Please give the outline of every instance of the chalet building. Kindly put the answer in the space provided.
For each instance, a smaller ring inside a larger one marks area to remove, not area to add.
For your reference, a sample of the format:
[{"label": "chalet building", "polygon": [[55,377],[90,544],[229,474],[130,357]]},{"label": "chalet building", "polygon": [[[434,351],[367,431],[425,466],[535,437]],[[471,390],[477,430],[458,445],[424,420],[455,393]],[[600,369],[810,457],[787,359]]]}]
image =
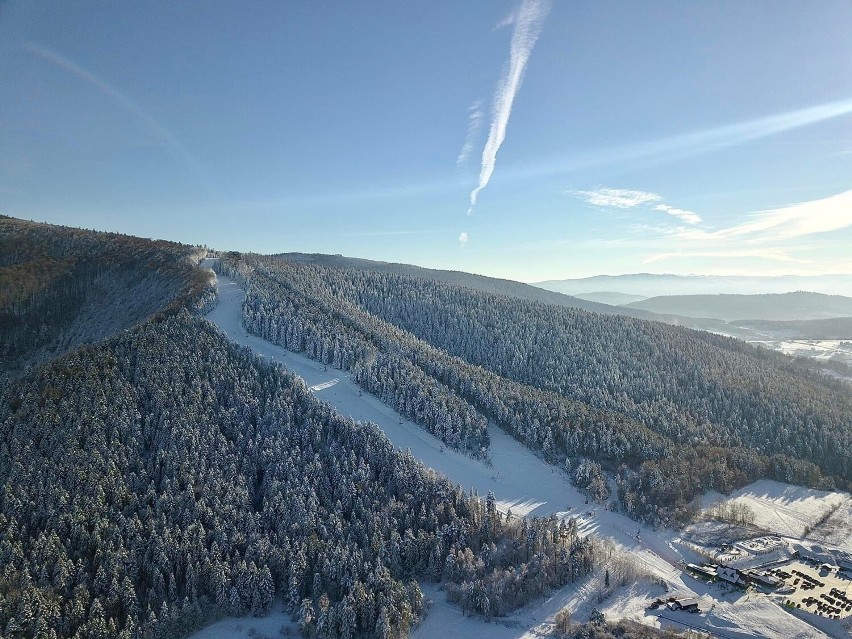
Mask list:
[{"label": "chalet building", "polygon": [[717,575],[717,570],[718,566],[714,564],[712,565],[705,565],[701,566],[691,563],[686,566],[693,573],[702,577],[709,579],[715,578]]},{"label": "chalet building", "polygon": [[683,598],[681,599],[677,599],[673,601],[669,601],[666,605],[671,610],[678,610],[692,613],[696,613],[700,612],[697,600],[693,598]]},{"label": "chalet building", "polygon": [[783,581],[770,574],[765,571],[753,570],[746,570],[745,575],[746,579],[758,585],[770,588],[777,588],[783,585]]},{"label": "chalet building", "polygon": [[740,586],[744,586],[747,584],[747,580],[741,572],[735,568],[724,566],[718,566],[717,568],[716,575],[720,578],[732,584]]}]

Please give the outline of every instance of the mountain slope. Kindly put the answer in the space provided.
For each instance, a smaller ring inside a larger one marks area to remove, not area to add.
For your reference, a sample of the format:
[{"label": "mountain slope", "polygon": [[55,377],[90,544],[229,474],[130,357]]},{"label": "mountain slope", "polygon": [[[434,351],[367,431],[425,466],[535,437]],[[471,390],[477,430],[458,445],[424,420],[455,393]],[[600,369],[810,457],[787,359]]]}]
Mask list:
[{"label": "mountain slope", "polygon": [[[402,358],[553,462],[586,455],[615,470],[626,463],[620,484],[634,516],[668,521],[685,517],[690,499],[706,489],[728,490],[761,475],[827,485],[836,480],[845,486],[852,478],[852,399],[843,387],[800,369],[793,360],[729,339],[656,323],[537,303],[394,273],[322,267],[310,263],[249,257],[241,265],[249,288],[244,308],[246,328],[269,340],[359,374],[374,375],[380,384],[399,384],[402,378],[374,370],[372,363],[381,352]],[[362,336],[350,343],[348,330]],[[594,472],[581,481],[595,484]],[[367,350],[354,346],[363,338]]]},{"label": "mountain slope", "polygon": [[[265,614],[276,598],[285,600],[306,635],[343,638],[404,636],[422,614],[424,602],[415,578],[442,580],[450,601],[488,618],[517,608],[546,590],[586,576],[606,554],[594,538],[579,535],[574,521],[506,519],[497,511],[494,498],[469,497],[394,447],[374,425],[354,423],[315,398],[304,382],[231,343],[209,323],[185,311],[205,308],[212,292],[209,275],[188,262],[186,247],[59,228],[23,225],[21,238],[36,237],[8,266],[22,282],[5,306],[33,324],[39,315],[27,313],[34,300],[56,308],[59,319],[45,331],[45,357],[57,354],[60,333],[96,312],[108,316],[86,339],[112,330],[116,336],[71,350],[0,382],[0,628],[4,637],[163,639],[180,637],[219,615]],[[122,286],[146,297],[131,315],[113,306],[128,301],[114,288]],[[61,258],[38,256],[52,242]],[[67,315],[58,314],[67,301],[79,300]]]},{"label": "mountain slope", "polygon": [[[280,595],[298,615],[306,632],[335,637],[404,635],[422,612],[422,596],[412,577],[443,578],[454,601],[484,615],[500,614],[526,602],[537,592],[588,574],[598,557],[597,544],[553,520],[523,522],[533,533],[525,543],[513,544],[521,522],[507,523],[495,510],[493,501],[480,502],[433,475],[410,456],[396,451],[379,429],[343,418],[315,398],[302,381],[266,364],[228,341],[208,322],[183,314],[147,323],[107,342],[74,352],[10,383],[0,397],[0,552],[4,560],[0,591],[0,622],[7,637],[60,636],[175,637],[220,614],[263,614]],[[475,598],[461,582],[476,581]]]},{"label": "mountain slope", "polygon": [[608,291],[595,291],[597,292],[581,293],[574,296],[580,299],[597,302],[605,304],[618,306],[630,304],[632,302],[638,302],[647,298],[644,296]]},{"label": "mountain slope", "polygon": [[535,286],[515,281],[462,272],[427,268],[405,264],[383,262],[337,255],[290,253],[284,253],[270,256],[296,262],[336,268],[348,268],[373,272],[406,275],[464,287],[479,291],[504,295],[527,301],[534,301],[604,314],[617,314],[647,319],[661,319],[654,314],[640,309],[623,308],[593,300],[583,299]]},{"label": "mountain slope", "polygon": [[773,336],[780,336],[786,339],[821,340],[831,340],[838,339],[852,341],[852,317],[841,317],[828,319],[785,321],[748,320],[736,322],[736,325],[767,333]]},{"label": "mountain slope", "polygon": [[208,274],[195,266],[200,255],[198,249],[169,242],[148,240],[110,233],[101,233],[31,222],[0,216],[0,372],[0,378],[13,374],[27,365],[43,361],[83,344],[95,342],[132,326],[155,313],[183,308],[199,308],[211,301],[215,294]]}]

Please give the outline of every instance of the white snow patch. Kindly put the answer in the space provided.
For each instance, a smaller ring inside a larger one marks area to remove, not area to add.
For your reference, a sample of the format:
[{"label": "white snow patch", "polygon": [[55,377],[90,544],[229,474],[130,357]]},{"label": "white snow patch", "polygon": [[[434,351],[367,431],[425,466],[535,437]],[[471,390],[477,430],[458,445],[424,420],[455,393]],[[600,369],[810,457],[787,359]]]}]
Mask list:
[{"label": "white snow patch", "polygon": [[336,378],[331,380],[321,383],[310,386],[310,390],[315,392],[327,389],[335,385],[340,381]]},{"label": "white snow patch", "polygon": [[569,584],[546,595],[509,615],[486,622],[482,617],[464,615],[460,608],[448,604],[440,586],[430,585],[422,586],[423,593],[434,602],[424,620],[411,634],[413,639],[458,639],[477,638],[500,639],[540,639],[552,629],[555,615],[566,607],[575,621],[585,621],[593,607],[603,582],[603,574],[596,573],[574,584]]},{"label": "white snow patch", "polygon": [[283,609],[283,605],[279,601],[271,613],[264,617],[229,617],[216,622],[190,635],[187,639],[280,639],[287,636],[300,637],[298,625],[290,620],[290,615]]},{"label": "white snow patch", "polygon": [[745,505],[755,513],[754,525],[780,535],[799,538],[822,517],[829,513],[832,509],[850,505],[850,495],[846,493],[816,490],[769,480],[759,480],[733,493],[720,501]]}]

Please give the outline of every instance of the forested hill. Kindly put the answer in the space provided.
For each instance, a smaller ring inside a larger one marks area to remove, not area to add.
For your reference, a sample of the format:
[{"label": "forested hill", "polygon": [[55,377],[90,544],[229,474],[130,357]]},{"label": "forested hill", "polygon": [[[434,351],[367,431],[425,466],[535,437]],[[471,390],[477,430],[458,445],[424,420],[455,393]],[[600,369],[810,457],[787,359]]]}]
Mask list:
[{"label": "forested hill", "polygon": [[287,603],[306,636],[348,639],[355,637],[402,638],[424,611],[418,580],[442,580],[449,600],[486,617],[504,614],[551,589],[586,576],[608,554],[594,538],[579,536],[575,521],[506,519],[497,511],[494,497],[469,496],[396,450],[377,427],[343,418],[313,396],[302,381],[236,347],[208,322],[187,312],[203,310],[216,296],[209,272],[195,267],[198,250],[177,244],[1,219],[4,356],[0,387],[0,633],[3,637],[175,639],[222,615],[265,614],[276,598]]},{"label": "forested hill", "polygon": [[[638,308],[620,307],[580,298],[515,281],[456,271],[432,269],[405,264],[384,262],[336,255],[293,253],[285,253],[271,256],[285,260],[335,268],[346,268],[381,273],[405,275],[464,287],[480,291],[508,296],[523,300],[540,302],[555,305],[581,309],[602,314],[617,314],[647,319],[661,319],[657,314]],[[674,323],[681,323],[677,318],[669,318]]]},{"label": "forested hill", "polygon": [[[852,401],[847,388],[799,367],[792,359],[727,338],[662,324],[521,300],[396,273],[323,267],[301,261],[248,258],[245,271],[251,284],[245,307],[247,328],[296,350],[305,350],[307,321],[311,322],[310,342],[319,344],[313,355],[333,364],[348,349],[347,329],[368,338],[374,349],[402,357],[521,440],[554,462],[585,455],[616,471],[626,510],[635,517],[664,522],[688,518],[690,500],[706,489],[729,490],[761,476],[814,485],[848,485],[852,477]],[[380,383],[402,384],[403,377],[376,375]]]},{"label": "forested hill", "polygon": [[4,637],[176,638],[220,615],[264,614],[278,596],[290,606],[308,637],[403,637],[422,612],[423,600],[415,579],[444,579],[448,596],[467,610],[486,615],[502,614],[554,587],[585,576],[604,553],[593,539],[578,537],[575,522],[503,520],[492,497],[480,502],[433,475],[409,455],[397,452],[376,426],[355,424],[316,399],[301,380],[259,361],[248,351],[229,343],[210,323],[183,312],[145,323],[106,342],[78,350],[8,383],[0,396],[0,625]]},{"label": "forested hill", "polygon": [[154,313],[182,308],[199,308],[213,301],[215,294],[208,272],[196,267],[199,249],[174,243],[37,223],[0,216],[0,380],[29,364],[44,360],[82,344],[97,341],[136,324]]}]

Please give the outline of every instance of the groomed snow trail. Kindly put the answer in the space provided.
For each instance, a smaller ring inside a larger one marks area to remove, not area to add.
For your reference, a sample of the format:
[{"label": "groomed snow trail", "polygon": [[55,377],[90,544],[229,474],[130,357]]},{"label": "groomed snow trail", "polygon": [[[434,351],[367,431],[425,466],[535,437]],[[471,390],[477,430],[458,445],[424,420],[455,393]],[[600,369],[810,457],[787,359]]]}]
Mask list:
[{"label": "groomed snow trail", "polygon": [[[698,596],[711,596],[707,585],[683,574],[677,565],[682,558],[672,543],[677,535],[670,531],[655,531],[585,499],[571,484],[566,473],[544,462],[500,428],[489,423],[490,465],[470,458],[452,449],[359,387],[346,374],[248,333],[242,325],[241,307],[245,294],[234,280],[218,274],[219,302],[206,317],[234,341],[250,348],[258,355],[282,364],[290,371],[302,377],[318,398],[329,403],[341,414],[363,422],[371,421],[379,426],[398,449],[411,451],[415,458],[467,490],[475,489],[482,498],[491,490],[501,511],[511,510],[514,515],[577,517],[579,530],[613,541],[616,549],[627,553],[638,561],[655,577],[666,581],[671,591]],[[425,586],[424,592],[432,597],[435,606],[412,635],[419,638],[486,637],[505,638],[539,637],[557,612],[566,605],[575,612],[585,607],[587,583],[581,582],[560,589],[503,619],[488,624],[478,618],[464,617],[459,609],[449,605],[435,587]],[[764,635],[810,637],[826,635],[811,633],[812,627],[796,619],[797,633]],[[790,615],[775,607],[777,614],[767,624],[789,629]],[[644,616],[641,604],[633,617],[639,620]],[[210,259],[201,264],[210,267]]]}]

